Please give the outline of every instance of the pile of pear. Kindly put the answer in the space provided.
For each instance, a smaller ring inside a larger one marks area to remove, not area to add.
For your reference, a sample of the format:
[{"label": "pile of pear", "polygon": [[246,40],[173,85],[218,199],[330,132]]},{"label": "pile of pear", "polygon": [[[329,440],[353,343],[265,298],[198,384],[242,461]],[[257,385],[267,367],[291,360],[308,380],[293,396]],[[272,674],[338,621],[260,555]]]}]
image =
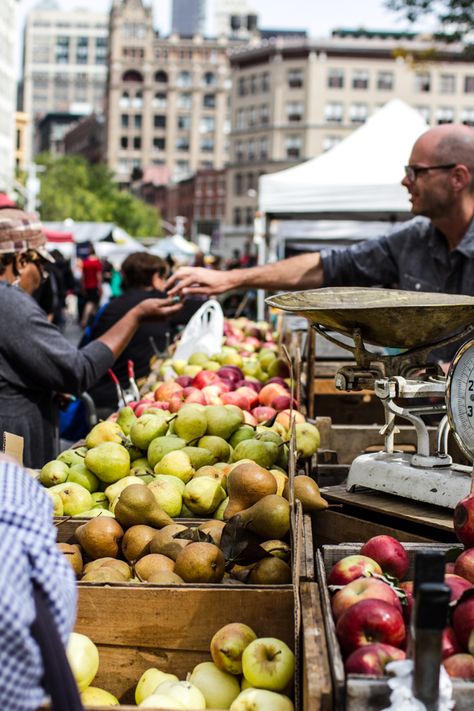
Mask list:
[{"label": "pile of pear", "polygon": [[[53,500],[54,514],[87,518],[114,516],[118,518],[123,505],[117,507],[124,492],[132,485],[143,488],[140,497],[136,494],[128,516],[123,525],[144,524],[160,528],[173,522],[174,518],[213,518],[224,521],[226,508],[235,509],[235,497],[230,507],[229,475],[237,464],[249,462],[266,471],[273,484],[272,494],[281,498],[287,481],[288,447],[289,432],[278,422],[271,427],[245,424],[243,410],[233,405],[216,405],[184,404],[177,413],[155,409],[137,418],[130,407],[121,408],[116,421],[101,421],[90,431],[82,447],[65,451],[41,469],[39,478]],[[304,422],[295,424],[297,451],[303,456],[312,456],[319,443],[319,434],[312,424]],[[318,491],[313,491],[309,506],[316,510],[326,507]]]}]

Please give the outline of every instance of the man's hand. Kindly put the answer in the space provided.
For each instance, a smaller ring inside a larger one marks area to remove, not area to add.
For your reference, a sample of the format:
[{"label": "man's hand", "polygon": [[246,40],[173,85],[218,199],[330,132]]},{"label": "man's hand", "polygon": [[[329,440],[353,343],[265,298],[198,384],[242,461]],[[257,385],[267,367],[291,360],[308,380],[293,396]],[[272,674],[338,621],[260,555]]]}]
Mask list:
[{"label": "man's hand", "polygon": [[177,301],[177,296],[164,299],[150,298],[143,301],[137,305],[138,315],[140,321],[160,320],[165,319],[182,309],[183,305],[182,301]]},{"label": "man's hand", "polygon": [[179,294],[184,295],[198,294],[203,295],[213,295],[223,293],[238,286],[234,276],[234,270],[226,271],[213,270],[200,267],[188,267],[184,266],[179,268],[166,282],[165,287],[170,296]]}]

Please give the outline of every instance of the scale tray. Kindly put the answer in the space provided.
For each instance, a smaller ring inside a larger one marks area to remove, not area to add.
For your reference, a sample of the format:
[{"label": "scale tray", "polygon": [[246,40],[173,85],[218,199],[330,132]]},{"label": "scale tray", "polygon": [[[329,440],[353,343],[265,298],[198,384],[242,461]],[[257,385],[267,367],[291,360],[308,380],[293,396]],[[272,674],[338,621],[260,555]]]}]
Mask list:
[{"label": "scale tray", "polygon": [[377,346],[399,348],[413,348],[438,341],[465,328],[474,321],[474,297],[463,295],[357,287],[331,287],[322,289],[283,293],[268,297],[265,302],[270,306],[305,317],[312,323],[352,337],[355,329],[359,329],[364,341]]}]

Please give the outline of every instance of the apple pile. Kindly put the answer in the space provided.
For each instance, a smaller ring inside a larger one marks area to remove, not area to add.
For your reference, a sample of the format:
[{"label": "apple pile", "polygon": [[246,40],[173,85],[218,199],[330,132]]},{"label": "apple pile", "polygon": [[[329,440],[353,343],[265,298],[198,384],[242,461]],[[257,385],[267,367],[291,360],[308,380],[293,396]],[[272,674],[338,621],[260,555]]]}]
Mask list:
[{"label": "apple pile", "polygon": [[[345,662],[346,673],[382,676],[389,661],[404,659],[408,625],[413,607],[413,581],[404,579],[409,569],[409,556],[401,543],[391,536],[380,535],[372,538],[363,545],[358,554],[344,557],[333,565],[328,575],[328,584],[333,592],[331,603],[332,612],[336,627],[336,633]],[[446,564],[445,583],[451,588],[451,606],[450,621],[443,633],[442,649],[443,663],[449,675],[474,680],[474,547],[461,553],[454,564]]]}]

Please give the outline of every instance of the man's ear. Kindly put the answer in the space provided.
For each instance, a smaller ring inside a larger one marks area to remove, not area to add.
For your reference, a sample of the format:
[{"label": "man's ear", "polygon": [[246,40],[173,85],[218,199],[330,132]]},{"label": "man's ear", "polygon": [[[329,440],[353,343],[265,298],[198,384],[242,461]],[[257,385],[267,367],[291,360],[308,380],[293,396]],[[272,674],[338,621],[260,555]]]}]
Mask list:
[{"label": "man's ear", "polygon": [[462,190],[470,186],[472,182],[472,175],[468,167],[463,164],[458,164],[452,170],[452,178],[453,184],[456,190]]},{"label": "man's ear", "polygon": [[152,279],[152,285],[153,289],[158,290],[163,290],[164,288],[164,282],[158,272],[154,272]]}]

